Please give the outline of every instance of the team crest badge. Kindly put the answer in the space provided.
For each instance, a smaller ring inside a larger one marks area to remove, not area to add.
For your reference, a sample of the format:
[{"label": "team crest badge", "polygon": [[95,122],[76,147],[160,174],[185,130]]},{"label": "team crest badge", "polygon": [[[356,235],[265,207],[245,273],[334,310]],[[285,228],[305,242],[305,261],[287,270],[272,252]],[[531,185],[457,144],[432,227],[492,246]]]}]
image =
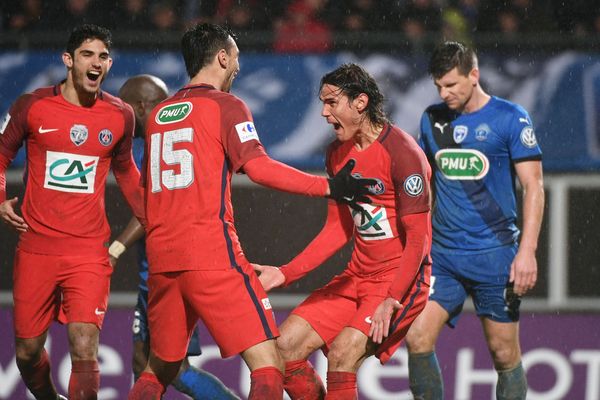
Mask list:
[{"label": "team crest badge", "polygon": [[406,179],[404,183],[404,189],[407,194],[412,197],[418,196],[422,194],[424,189],[424,185],[422,176],[418,174],[413,174]]},{"label": "team crest badge", "polygon": [[466,137],[468,133],[468,127],[463,125],[459,125],[454,128],[453,132],[453,136],[454,140],[457,144],[461,143]]},{"label": "team crest badge", "polygon": [[70,132],[70,137],[72,141],[76,146],[80,146],[82,144],[87,140],[88,136],[88,128],[84,125],[80,125],[76,124],[71,127]]},{"label": "team crest badge", "polygon": [[383,182],[379,179],[377,178],[373,178],[376,180],[376,184],[373,185],[368,188],[370,193],[374,195],[379,195],[385,192],[385,186]]},{"label": "team crest badge", "polygon": [[108,129],[104,129],[102,130],[101,130],[98,137],[99,141],[102,145],[107,146],[111,145],[113,141],[113,136],[112,132]]},{"label": "team crest badge", "polygon": [[475,131],[475,136],[476,140],[481,141],[485,141],[487,138],[491,130],[487,124],[482,124],[477,127]]}]

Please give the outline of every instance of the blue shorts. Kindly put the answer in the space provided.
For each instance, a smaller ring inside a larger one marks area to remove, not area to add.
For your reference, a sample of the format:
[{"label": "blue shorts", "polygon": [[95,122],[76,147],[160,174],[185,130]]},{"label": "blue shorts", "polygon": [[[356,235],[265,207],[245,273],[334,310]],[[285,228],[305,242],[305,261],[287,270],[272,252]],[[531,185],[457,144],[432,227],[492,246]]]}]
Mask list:
[{"label": "blue shorts", "polygon": [[483,253],[455,255],[449,252],[441,252],[437,249],[433,248],[431,253],[433,261],[430,294],[430,299],[440,304],[450,315],[447,325],[454,327],[462,311],[464,303],[468,295],[472,296],[477,315],[499,322],[515,322],[519,320],[520,298],[512,292],[512,283],[509,284],[510,268],[517,251],[517,245],[506,246]]},{"label": "blue shorts", "polygon": [[[149,342],[150,337],[149,334],[147,317],[148,291],[140,290],[138,292],[138,298],[134,313],[134,318],[132,330],[133,330],[133,340],[136,341]],[[187,350],[186,356],[197,356],[201,354],[201,351],[198,332],[197,329],[194,329]]]}]

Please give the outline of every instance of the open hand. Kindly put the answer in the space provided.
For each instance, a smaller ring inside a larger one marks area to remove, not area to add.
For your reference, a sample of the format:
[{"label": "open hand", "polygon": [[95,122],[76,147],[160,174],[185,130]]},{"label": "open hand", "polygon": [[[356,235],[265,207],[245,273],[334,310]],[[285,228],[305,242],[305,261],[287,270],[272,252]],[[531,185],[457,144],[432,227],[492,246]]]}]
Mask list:
[{"label": "open hand", "polygon": [[378,306],[371,318],[372,321],[369,335],[374,343],[382,343],[389,333],[390,323],[392,316],[395,311],[403,308],[403,305],[397,300],[391,297],[388,297]]},{"label": "open hand", "polygon": [[356,162],[354,159],[350,159],[338,172],[337,174],[328,180],[330,192],[329,197],[341,203],[346,203],[358,211],[363,210],[358,203],[370,203],[373,201],[366,195],[371,193],[370,188],[378,183],[375,179],[357,177],[351,174]]},{"label": "open hand", "polygon": [[26,232],[28,227],[24,219],[15,212],[15,208],[19,199],[15,196],[14,198],[6,200],[0,204],[0,219],[9,226],[21,233]]}]

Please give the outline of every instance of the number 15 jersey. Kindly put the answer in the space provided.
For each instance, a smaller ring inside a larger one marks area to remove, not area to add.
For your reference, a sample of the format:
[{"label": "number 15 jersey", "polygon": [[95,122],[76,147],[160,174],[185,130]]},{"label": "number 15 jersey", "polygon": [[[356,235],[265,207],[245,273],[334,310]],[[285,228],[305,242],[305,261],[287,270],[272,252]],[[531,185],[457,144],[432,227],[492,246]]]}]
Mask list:
[{"label": "number 15 jersey", "polygon": [[186,270],[221,270],[247,262],[240,245],[235,228],[231,198],[231,177],[233,172],[241,172],[243,165],[249,160],[266,155],[254,126],[251,114],[244,102],[232,94],[222,92],[208,85],[186,86],[173,96],[158,105],[149,116],[146,132],[145,165],[145,181],[147,221],[147,233],[146,240],[150,274]]}]

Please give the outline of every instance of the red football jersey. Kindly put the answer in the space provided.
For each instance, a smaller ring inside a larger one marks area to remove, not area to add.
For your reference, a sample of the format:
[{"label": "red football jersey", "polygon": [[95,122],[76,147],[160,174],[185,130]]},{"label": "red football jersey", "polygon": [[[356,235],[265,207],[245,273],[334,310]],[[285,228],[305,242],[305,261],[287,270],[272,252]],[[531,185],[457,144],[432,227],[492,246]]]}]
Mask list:
[{"label": "red football jersey", "polygon": [[[138,190],[139,194],[135,200],[127,195],[129,201],[136,203],[137,215],[141,210],[141,191],[139,187],[139,173],[133,161],[131,151],[134,123],[133,111],[130,106],[110,94],[101,92],[96,102],[90,107],[77,106],[64,99],[58,86],[43,88],[22,96],[13,104],[0,130],[0,166],[8,165],[25,140],[27,153],[25,176],[26,189],[21,209],[22,215],[29,227],[28,231],[20,235],[19,247],[26,251],[34,253],[59,255],[68,254],[107,254],[106,246],[110,235],[110,230],[105,213],[105,181],[112,161],[115,174],[126,178],[119,181],[127,186],[126,192],[130,193]],[[4,188],[0,186],[0,202],[7,198]],[[4,168],[0,168],[0,175],[4,175]]]},{"label": "red football jersey", "polygon": [[146,133],[145,179],[146,201],[146,213],[148,221],[146,241],[150,273],[186,270],[212,270],[227,269],[246,262],[236,232],[231,201],[231,177],[233,172],[239,172],[247,161],[266,154],[255,130],[251,113],[243,101],[231,94],[219,91],[208,85],[187,86],[156,107],[149,117]]},{"label": "red football jersey", "polygon": [[[354,223],[354,248],[348,268],[362,276],[399,267],[406,241],[404,232],[399,230],[399,219],[405,215],[430,211],[430,189],[429,185],[431,170],[425,155],[411,136],[394,126],[386,125],[376,141],[363,151],[358,151],[352,141],[344,142],[335,141],[328,150],[327,167],[330,175],[337,173],[349,159],[356,159],[356,165],[352,172],[366,178],[374,178],[379,182],[373,189],[372,204],[361,204],[365,212],[359,213],[349,207]],[[429,244],[425,254],[429,254]]]}]

